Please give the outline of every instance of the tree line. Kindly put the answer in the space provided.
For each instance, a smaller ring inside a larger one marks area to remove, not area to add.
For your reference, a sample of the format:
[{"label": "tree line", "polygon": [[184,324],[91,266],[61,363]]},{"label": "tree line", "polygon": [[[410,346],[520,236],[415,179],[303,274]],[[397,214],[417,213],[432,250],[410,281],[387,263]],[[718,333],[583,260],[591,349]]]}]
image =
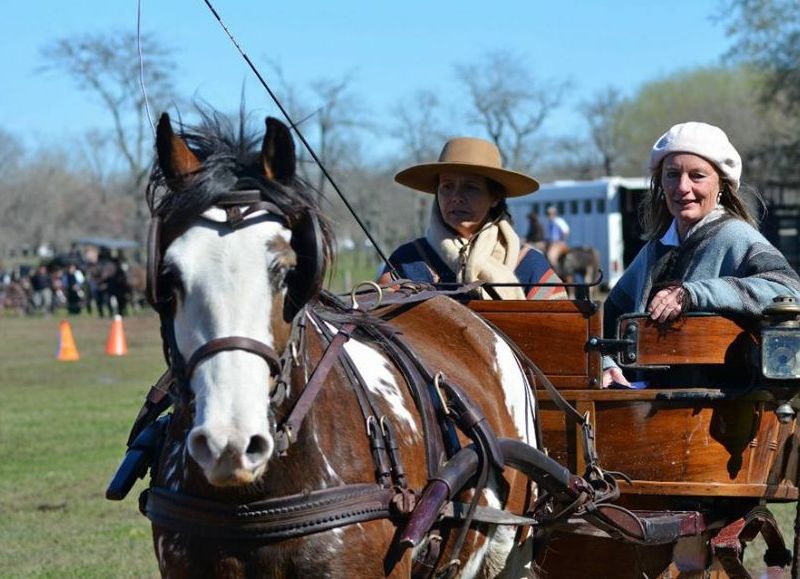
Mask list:
[{"label": "tree line", "polygon": [[[569,79],[544,79],[525,66],[523,56],[509,52],[490,52],[474,62],[455,62],[451,68],[456,89],[446,102],[436,90],[422,89],[400,97],[381,126],[356,89],[355,77],[320,78],[302,87],[292,83],[275,63],[264,63],[283,102],[362,219],[385,250],[419,233],[427,220],[430,198],[405,192],[391,180],[395,171],[408,164],[435,159],[444,140],[455,132],[488,138],[497,144],[508,167],[533,174],[541,180],[593,178],[612,175],[643,176],[652,142],[672,124],[691,119],[723,126],[744,157],[744,180],[762,188],[781,183],[798,189],[800,148],[797,114],[800,102],[800,3],[796,0],[729,0],[720,8],[732,45],[722,64],[678,71],[650,81],[631,92],[612,84],[576,105],[568,103],[573,87]],[[58,39],[41,49],[42,74],[66,74],[107,112],[109,130],[84,134],[77,142],[53,148],[26,148],[21,137],[0,129],[0,258],[15,246],[48,244],[66,247],[71,240],[88,234],[144,239],[148,215],[143,194],[152,156],[152,135],[140,86],[137,44],[134,35],[103,33]],[[176,92],[176,68],[171,50],[157,38],[147,34],[141,39],[147,59],[143,78],[152,110],[189,110],[189,100]],[[341,245],[363,246],[365,239],[305,150],[299,149],[301,174],[319,193],[335,223]],[[559,109],[577,115],[585,128],[583,134],[552,136],[546,124]],[[376,142],[394,144],[378,157],[373,152]]]}]

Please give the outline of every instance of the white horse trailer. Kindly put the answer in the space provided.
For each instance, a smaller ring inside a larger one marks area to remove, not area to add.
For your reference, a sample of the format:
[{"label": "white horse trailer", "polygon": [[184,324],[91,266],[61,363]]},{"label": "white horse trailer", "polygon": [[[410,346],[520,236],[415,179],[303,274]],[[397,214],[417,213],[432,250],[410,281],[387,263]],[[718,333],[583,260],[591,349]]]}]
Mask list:
[{"label": "white horse trailer", "polygon": [[530,212],[536,214],[542,227],[547,227],[546,207],[552,204],[557,208],[558,214],[566,220],[570,228],[568,242],[570,246],[592,246],[600,253],[600,266],[603,271],[603,286],[610,288],[618,281],[625,268],[635,256],[642,244],[637,215],[638,205],[648,187],[648,180],[644,178],[607,177],[591,181],[558,181],[541,185],[538,192],[531,195],[508,199],[508,206],[517,232],[523,240],[528,233]]}]

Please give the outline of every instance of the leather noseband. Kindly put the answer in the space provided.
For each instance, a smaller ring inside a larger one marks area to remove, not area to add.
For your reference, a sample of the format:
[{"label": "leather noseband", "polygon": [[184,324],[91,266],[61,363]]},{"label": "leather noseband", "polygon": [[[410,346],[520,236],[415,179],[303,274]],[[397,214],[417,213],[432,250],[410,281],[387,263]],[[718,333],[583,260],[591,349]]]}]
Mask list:
[{"label": "leather noseband", "polygon": [[195,351],[188,361],[184,370],[184,379],[188,381],[191,377],[197,365],[205,358],[221,351],[242,350],[258,355],[266,361],[270,369],[270,376],[277,376],[280,372],[280,365],[278,353],[271,347],[264,343],[254,339],[240,336],[230,336],[210,340]]}]

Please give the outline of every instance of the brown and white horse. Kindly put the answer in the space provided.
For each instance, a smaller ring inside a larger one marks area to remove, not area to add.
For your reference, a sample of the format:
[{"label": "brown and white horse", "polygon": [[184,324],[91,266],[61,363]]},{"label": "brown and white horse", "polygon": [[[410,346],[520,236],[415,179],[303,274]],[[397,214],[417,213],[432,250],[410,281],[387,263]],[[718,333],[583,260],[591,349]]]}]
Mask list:
[{"label": "brown and white horse", "polygon": [[[149,189],[149,203],[159,226],[151,240],[152,294],[162,318],[162,333],[179,380],[175,408],[153,476],[152,487],[202,504],[229,506],[239,514],[260,501],[376,482],[376,466],[369,436],[379,421],[392,425],[408,488],[419,493],[430,479],[424,440],[429,435],[404,377],[389,354],[364,331],[354,329],[342,349],[366,384],[361,400],[341,362],[335,363],[285,453],[276,452],[279,425],[296,402],[328,345],[324,334],[336,334],[342,327],[301,307],[317,296],[332,245],[314,199],[295,176],[295,148],[288,128],[271,118],[261,145],[214,114],[205,114],[203,127],[174,134],[168,116],[162,116],[157,135],[158,162]],[[389,517],[362,521],[284,539],[260,538],[256,535],[216,536],[203,532],[205,511],[200,510],[195,523],[171,523],[166,515],[153,524],[155,550],[163,577],[409,577],[413,556],[429,547],[429,538],[410,550],[399,547],[400,525]],[[398,308],[382,321],[417,354],[423,366],[456,382],[483,413],[496,434],[536,446],[531,389],[521,365],[509,345],[472,311],[443,296]],[[454,569],[459,577],[526,577],[530,572],[533,540],[526,528],[483,523],[471,527]],[[501,474],[493,472],[482,495],[482,504],[524,512],[532,493],[528,480],[508,468]],[[459,525],[440,526],[443,547],[437,565],[447,564]],[[279,395],[275,351],[292,369],[286,392]],[[302,341],[292,334],[300,318],[305,329]],[[364,399],[374,420],[364,419]]]}]

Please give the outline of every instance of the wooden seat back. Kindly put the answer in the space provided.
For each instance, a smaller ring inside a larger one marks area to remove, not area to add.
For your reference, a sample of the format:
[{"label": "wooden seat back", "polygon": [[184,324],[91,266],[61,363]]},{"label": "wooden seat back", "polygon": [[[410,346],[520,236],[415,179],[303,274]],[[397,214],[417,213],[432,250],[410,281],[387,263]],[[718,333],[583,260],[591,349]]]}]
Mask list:
[{"label": "wooden seat back", "polygon": [[597,304],[583,301],[556,300],[550,301],[539,300],[521,301],[486,301],[474,300],[466,304],[474,311],[495,325],[520,347],[542,370],[558,389],[583,389],[599,387],[601,372],[601,357],[598,351],[591,351],[586,347],[589,339],[602,334],[602,312]]},{"label": "wooden seat back", "polygon": [[624,367],[638,367],[645,368],[663,366],[690,365],[739,365],[752,353],[752,349],[758,344],[758,328],[754,322],[703,313],[691,313],[667,324],[657,324],[645,314],[626,315],[620,318],[618,337],[632,336],[636,342],[632,357],[620,356],[618,362]]}]

